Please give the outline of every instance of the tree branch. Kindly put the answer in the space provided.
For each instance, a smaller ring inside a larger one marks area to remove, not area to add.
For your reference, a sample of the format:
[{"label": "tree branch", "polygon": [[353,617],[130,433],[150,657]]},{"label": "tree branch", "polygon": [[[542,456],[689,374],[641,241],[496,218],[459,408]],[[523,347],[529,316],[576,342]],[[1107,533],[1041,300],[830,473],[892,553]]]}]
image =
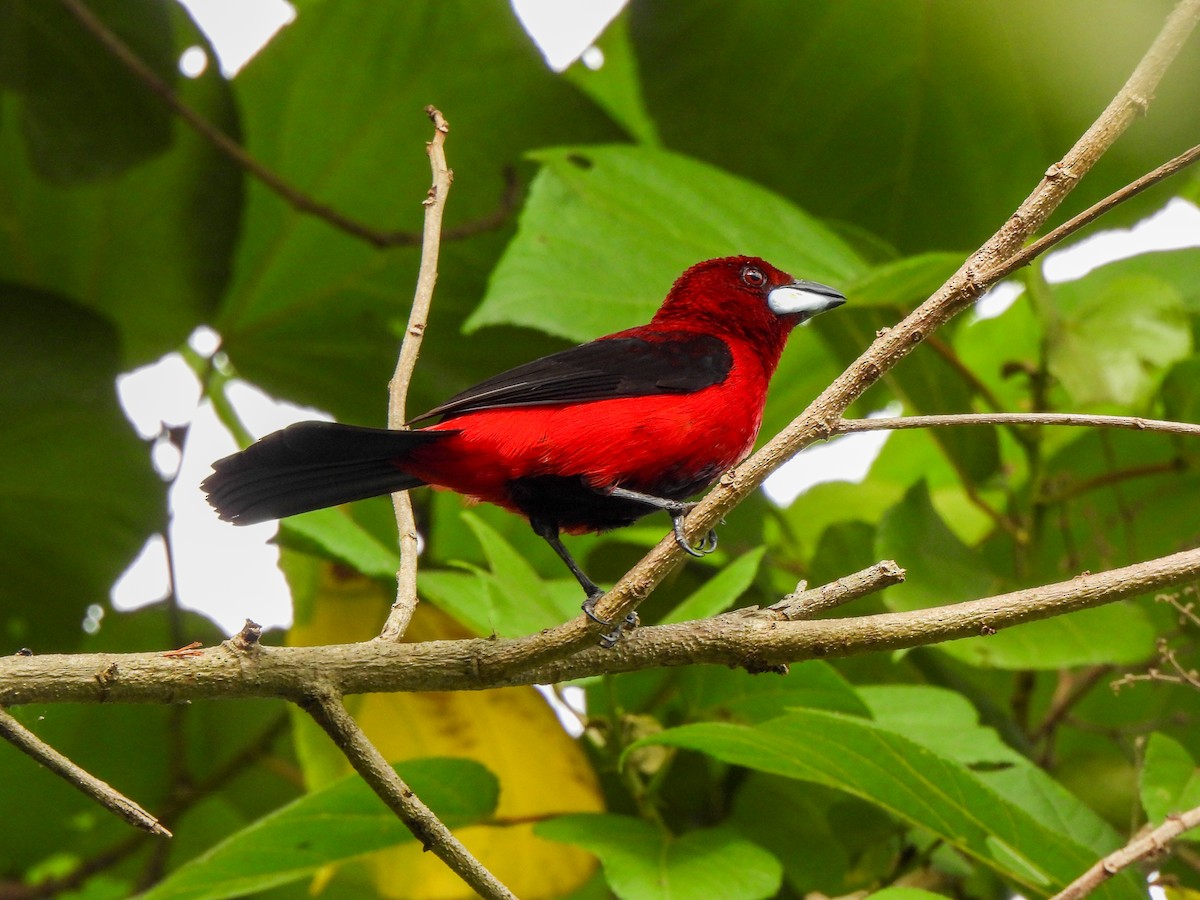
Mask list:
[{"label": "tree branch", "polygon": [[[299,212],[320,218],[332,226],[379,249],[420,245],[423,237],[413,232],[380,230],[362,223],[315,199],[251,156],[242,146],[194,109],[182,101],[167,83],[114,32],[80,0],[59,0],[66,10],[136,78],[198,134],[243,171],[256,179]],[[511,215],[517,204],[517,193],[512,173],[506,173],[506,188],[498,210],[475,221],[446,230],[445,239],[450,240],[465,238],[496,227]]]},{"label": "tree branch", "polygon": [[156,818],[134,802],[103,781],[90,774],[32,733],[4,708],[0,705],[0,736],[74,787],[106,808],[131,825],[155,835],[171,837],[171,833]]},{"label": "tree branch", "polygon": [[1186,435],[1200,437],[1200,424],[1185,423],[1136,417],[1066,413],[984,413],[970,414],[932,415],[861,419],[841,419],[828,430],[831,435],[882,430],[897,430],[940,427],[1014,425],[1037,425],[1124,429]]},{"label": "tree branch", "polygon": [[1126,868],[1146,858],[1161,853],[1175,839],[1185,832],[1200,825],[1200,806],[1179,814],[1169,815],[1163,824],[1103,858],[1050,900],[1081,900],[1107,880]]},{"label": "tree branch", "polygon": [[1011,256],[995,269],[980,276],[990,282],[996,281],[1008,276],[1116,206],[1200,160],[1200,145],[1197,145],[1108,196]]},{"label": "tree branch", "polygon": [[538,638],[474,639],[398,644],[380,641],[310,647],[269,647],[228,641],[195,657],[171,658],[158,653],[16,656],[0,658],[0,705],[66,702],[117,702],[166,703],[215,698],[274,697],[301,702],[318,684],[338,694],[373,692],[481,690],[494,687],[548,683],[655,667],[703,664],[749,667],[756,670],[814,658],[837,657],[920,646],[965,637],[990,635],[1003,628],[1133,597],[1200,578],[1200,548],[1047,585],[941,607],[867,616],[786,622],[758,611],[737,610],[707,620],[638,628],[610,650],[590,646],[568,658],[548,661],[536,667],[514,667],[511,661],[529,659],[528,646]]},{"label": "tree branch", "polygon": [[480,864],[451,832],[403,781],[346,710],[339,695],[325,691],[311,693],[298,700],[298,704],[324,729],[370,787],[404,823],[426,850],[431,851],[441,859],[480,896],[505,900],[516,900],[515,896],[485,868]]},{"label": "tree branch", "polygon": [[[406,428],[406,400],[410,382],[419,354],[437,279],[442,219],[453,175],[446,162],[444,145],[449,126],[441,112],[431,105],[425,109],[434,125],[434,136],[427,146],[433,181],[425,201],[425,216],[421,260],[415,293],[394,374],[389,384],[388,427],[394,429]],[[417,604],[418,533],[410,496],[403,491],[392,495],[399,540],[400,566],[397,575],[397,594],[379,638],[383,640],[399,641],[406,631]]]}]

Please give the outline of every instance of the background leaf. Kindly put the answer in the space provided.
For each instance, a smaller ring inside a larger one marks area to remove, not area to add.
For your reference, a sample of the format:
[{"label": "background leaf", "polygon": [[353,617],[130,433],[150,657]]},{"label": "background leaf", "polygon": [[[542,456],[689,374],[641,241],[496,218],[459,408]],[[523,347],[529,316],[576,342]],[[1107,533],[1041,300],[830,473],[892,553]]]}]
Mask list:
[{"label": "background leaf", "polygon": [[[874,802],[897,816],[924,827],[986,866],[992,867],[1026,891],[1039,896],[1053,894],[1055,885],[1065,885],[1093,859],[1091,850],[1075,844],[1002,799],[960,766],[888,731],[858,719],[810,710],[793,712],[754,727],[711,723],[685,726],[656,736],[652,741],[699,750],[731,763],[830,786]],[[1097,895],[1134,897],[1140,895],[1131,878],[1110,881]]]},{"label": "background leaf", "polygon": [[[311,875],[326,864],[353,858],[377,849],[415,840],[409,831],[356,774],[311,793],[227,839],[140,896],[146,900],[212,900],[249,894]],[[453,827],[490,814],[499,795],[496,780],[482,765],[463,759],[412,760],[396,767],[399,774],[442,820]]]},{"label": "background leaf", "polygon": [[772,896],[778,888],[781,878],[781,867],[773,855],[727,830],[713,829],[693,831],[678,837],[663,834],[651,824],[635,819],[610,815],[563,816],[538,825],[538,833],[545,837],[585,847],[601,859],[609,885],[622,900],[641,898],[718,898],[722,900],[751,900]]}]

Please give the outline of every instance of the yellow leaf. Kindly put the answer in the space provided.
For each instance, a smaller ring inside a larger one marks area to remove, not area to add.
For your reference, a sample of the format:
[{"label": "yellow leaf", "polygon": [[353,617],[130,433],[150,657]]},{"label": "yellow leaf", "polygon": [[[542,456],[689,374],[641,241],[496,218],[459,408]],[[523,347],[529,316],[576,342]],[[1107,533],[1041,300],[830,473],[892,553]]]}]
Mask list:
[{"label": "yellow leaf", "polygon": [[[427,756],[459,756],[473,759],[487,766],[500,780],[501,790],[495,825],[480,825],[459,829],[455,835],[509,888],[523,898],[558,897],[580,886],[594,871],[595,859],[583,850],[538,839],[532,832],[533,822],[557,814],[603,810],[602,798],[594,772],[577,742],[563,730],[554,712],[534,688],[507,688],[481,692],[376,694],[348,698],[347,705],[368,736],[390,761]],[[308,586],[314,593],[309,621],[294,627],[288,637],[291,644],[342,643],[373,638],[383,623],[391,598],[379,584],[341,567],[325,564]],[[475,896],[441,861],[412,844],[370,855],[365,862],[374,873],[379,896],[415,900],[445,900]],[[458,624],[429,604],[420,604],[405,639],[419,641],[468,637]],[[343,759],[340,773],[320,769],[320,782],[350,769]]]}]

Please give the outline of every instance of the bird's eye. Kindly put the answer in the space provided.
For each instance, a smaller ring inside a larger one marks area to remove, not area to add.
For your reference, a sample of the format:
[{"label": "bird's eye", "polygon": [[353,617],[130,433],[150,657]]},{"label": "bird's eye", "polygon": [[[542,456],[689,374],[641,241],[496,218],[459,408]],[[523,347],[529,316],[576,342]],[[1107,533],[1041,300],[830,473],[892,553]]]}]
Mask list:
[{"label": "bird's eye", "polygon": [[762,287],[766,282],[766,277],[762,271],[758,268],[753,266],[746,266],[741,273],[741,277],[744,283],[752,287]]}]

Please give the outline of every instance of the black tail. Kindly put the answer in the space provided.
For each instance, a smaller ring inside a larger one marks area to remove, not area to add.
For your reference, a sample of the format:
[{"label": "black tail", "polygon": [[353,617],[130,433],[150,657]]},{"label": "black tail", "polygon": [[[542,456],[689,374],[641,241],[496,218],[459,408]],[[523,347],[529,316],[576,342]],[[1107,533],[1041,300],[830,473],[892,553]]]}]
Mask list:
[{"label": "black tail", "polygon": [[411,450],[439,440],[455,432],[407,431],[377,429],[324,422],[299,422],[266,437],[246,449],[213,463],[214,472],[200,486],[221,519],[239,524],[251,524],[420,486],[425,482],[402,471],[397,465]]}]

